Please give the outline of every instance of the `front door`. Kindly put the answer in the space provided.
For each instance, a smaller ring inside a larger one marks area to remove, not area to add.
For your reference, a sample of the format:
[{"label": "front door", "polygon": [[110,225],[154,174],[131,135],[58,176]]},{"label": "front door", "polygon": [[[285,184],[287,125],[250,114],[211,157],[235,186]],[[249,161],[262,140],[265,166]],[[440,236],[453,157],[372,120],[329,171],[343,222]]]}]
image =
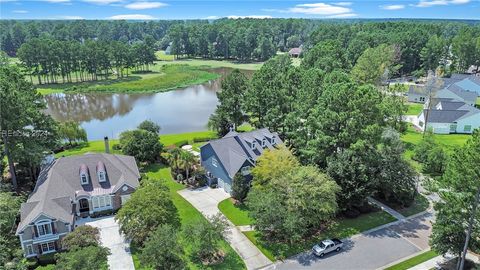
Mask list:
[{"label": "front door", "polygon": [[89,204],[87,199],[80,199],[79,204],[80,205],[79,208],[80,212],[88,212],[89,210]]}]

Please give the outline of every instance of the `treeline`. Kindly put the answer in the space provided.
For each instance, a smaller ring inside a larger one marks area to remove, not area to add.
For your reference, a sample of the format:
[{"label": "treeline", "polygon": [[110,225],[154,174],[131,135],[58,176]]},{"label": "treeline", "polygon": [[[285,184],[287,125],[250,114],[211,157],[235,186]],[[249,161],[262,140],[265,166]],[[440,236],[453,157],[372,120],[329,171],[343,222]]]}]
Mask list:
[{"label": "treeline", "polygon": [[33,38],[21,45],[18,50],[17,55],[25,71],[25,73],[29,75],[31,80],[36,76],[38,84],[48,83],[69,82],[79,82],[102,79],[108,79],[110,74],[115,74],[118,79],[128,75],[129,70],[148,70],[149,65],[153,64],[155,60],[155,52],[153,39],[148,39],[130,44],[119,41],[109,40],[93,40],[89,39],[82,42],[74,40],[59,40],[46,37],[40,38]]}]

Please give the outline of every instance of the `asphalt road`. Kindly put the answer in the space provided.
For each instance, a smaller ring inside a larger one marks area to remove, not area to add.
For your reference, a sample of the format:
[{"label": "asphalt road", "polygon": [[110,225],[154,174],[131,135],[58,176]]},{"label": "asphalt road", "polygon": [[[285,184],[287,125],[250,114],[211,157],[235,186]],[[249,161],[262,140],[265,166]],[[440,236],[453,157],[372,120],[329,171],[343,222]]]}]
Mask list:
[{"label": "asphalt road", "polygon": [[345,240],[343,250],[338,253],[334,252],[321,259],[309,253],[300,254],[281,263],[277,264],[270,268],[282,270],[311,269],[350,270],[365,270],[376,269],[428,248],[428,240],[431,230],[431,226],[432,214],[428,213],[412,219],[372,232],[355,236],[351,239]]}]

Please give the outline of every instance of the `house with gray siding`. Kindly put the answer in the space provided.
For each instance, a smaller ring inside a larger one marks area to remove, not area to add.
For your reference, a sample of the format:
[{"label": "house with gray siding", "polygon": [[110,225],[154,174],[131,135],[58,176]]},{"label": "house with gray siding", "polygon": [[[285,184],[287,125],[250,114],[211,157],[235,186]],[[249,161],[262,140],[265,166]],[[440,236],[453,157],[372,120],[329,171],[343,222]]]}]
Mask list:
[{"label": "house with gray siding", "polygon": [[433,133],[440,134],[451,134],[456,133],[471,134],[475,129],[480,128],[480,110],[464,102],[452,99],[444,98],[432,100],[431,109],[428,109],[425,104],[424,109],[418,117],[418,124],[421,129],[432,130]]},{"label": "house with gray siding", "polygon": [[283,143],[276,132],[271,133],[268,129],[265,128],[243,133],[231,131],[222,138],[215,140],[211,140],[200,148],[201,165],[205,168],[209,182],[216,182],[219,188],[223,188],[226,192],[231,193],[234,176],[239,172],[243,174],[247,180],[250,178],[250,168],[255,166],[255,162],[262,154],[266,149],[273,149],[277,146]]},{"label": "house with gray siding", "polygon": [[131,193],[139,186],[140,174],[134,157],[130,156],[102,153],[88,153],[84,155],[65,157],[60,158],[43,167],[33,191],[26,202],[21,205],[20,214],[20,222],[15,233],[20,239],[21,246],[26,257],[34,257],[62,250],[61,239],[75,228],[78,219],[101,213],[112,213],[119,209],[129,198]]},{"label": "house with gray siding", "polygon": [[[467,74],[452,74],[451,78],[441,78],[436,87],[432,90],[436,98],[453,98],[464,102],[468,104],[475,104],[476,98],[480,96],[480,77],[478,76]],[[427,91],[424,85],[410,85],[408,92],[408,101],[416,103],[424,103],[428,97]]]}]

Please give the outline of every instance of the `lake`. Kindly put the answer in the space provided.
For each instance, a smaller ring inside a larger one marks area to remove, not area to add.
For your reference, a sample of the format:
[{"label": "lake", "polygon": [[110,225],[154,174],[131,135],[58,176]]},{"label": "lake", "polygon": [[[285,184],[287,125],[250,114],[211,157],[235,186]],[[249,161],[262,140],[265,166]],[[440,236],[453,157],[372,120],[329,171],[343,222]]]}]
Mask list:
[{"label": "lake", "polygon": [[[205,83],[167,92],[153,93],[123,93],[117,94],[95,93],[58,93],[45,96],[47,104],[47,112],[56,120],[61,122],[72,120],[80,123],[87,133],[89,140],[99,140],[106,136],[113,138],[118,138],[119,134],[125,130],[134,129],[144,120],[150,120],[160,125],[162,134],[182,133],[187,132],[207,130],[208,118],[214,111],[218,102],[215,92],[219,90],[221,78]],[[213,69],[213,71],[225,76],[232,70],[228,68]],[[253,72],[245,71],[248,77]]]}]

